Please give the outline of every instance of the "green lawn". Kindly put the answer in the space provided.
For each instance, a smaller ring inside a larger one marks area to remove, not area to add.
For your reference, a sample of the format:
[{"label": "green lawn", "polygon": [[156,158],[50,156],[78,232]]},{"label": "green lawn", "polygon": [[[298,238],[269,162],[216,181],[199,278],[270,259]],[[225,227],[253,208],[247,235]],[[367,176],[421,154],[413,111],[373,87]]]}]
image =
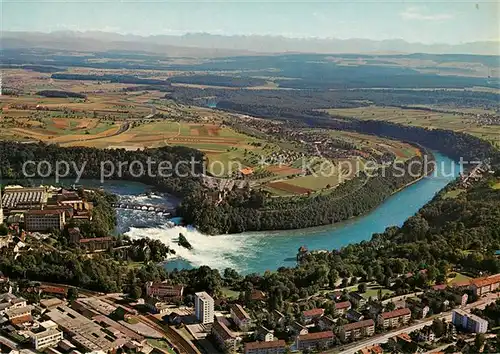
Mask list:
[{"label": "green lawn", "polygon": [[387,294],[391,294],[394,292],[389,289],[388,289],[376,284],[370,284],[372,285],[368,285],[367,290],[366,292],[361,295],[366,299],[370,298],[368,297],[377,298],[378,296],[378,292],[380,288],[383,296]]},{"label": "green lawn", "polygon": [[176,354],[175,352],[170,346],[167,342],[162,340],[148,339],[147,341],[150,346],[161,349],[166,350],[168,353],[172,354]]},{"label": "green lawn", "polygon": [[454,199],[456,198],[466,190],[462,189],[456,189],[448,192],[443,196],[443,199]]},{"label": "green lawn", "polygon": [[221,289],[221,291],[223,295],[224,296],[231,299],[237,299],[239,296],[239,292],[238,292],[226,287],[225,287]]},{"label": "green lawn", "polygon": [[449,284],[457,283],[467,281],[471,279],[471,278],[465,275],[460,273],[456,273],[456,276],[452,278],[449,278],[447,279]]}]

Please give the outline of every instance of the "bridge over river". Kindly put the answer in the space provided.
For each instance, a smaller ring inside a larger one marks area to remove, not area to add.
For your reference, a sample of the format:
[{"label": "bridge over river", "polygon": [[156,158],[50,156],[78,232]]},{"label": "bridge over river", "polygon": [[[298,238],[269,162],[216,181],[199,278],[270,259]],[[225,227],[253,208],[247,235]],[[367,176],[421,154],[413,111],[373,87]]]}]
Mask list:
[{"label": "bridge over river", "polygon": [[137,210],[142,211],[170,216],[176,216],[176,209],[172,207],[169,207],[158,205],[140,204],[132,203],[115,203],[111,205],[115,208],[122,209]]}]

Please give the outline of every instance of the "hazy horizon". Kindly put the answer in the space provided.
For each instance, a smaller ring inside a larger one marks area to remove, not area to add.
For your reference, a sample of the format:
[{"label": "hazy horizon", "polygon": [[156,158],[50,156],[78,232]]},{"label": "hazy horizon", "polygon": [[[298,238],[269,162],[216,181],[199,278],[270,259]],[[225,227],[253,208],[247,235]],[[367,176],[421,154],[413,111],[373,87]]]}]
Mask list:
[{"label": "hazy horizon", "polygon": [[401,40],[411,43],[456,45],[466,43],[499,40],[499,2],[477,1],[462,1],[455,3],[432,1],[394,2],[317,2],[313,1],[293,2],[226,1],[214,2],[203,1],[189,2],[180,1],[136,3],[113,0],[105,2],[57,1],[28,1],[18,2],[7,0],[3,2],[2,31],[51,33],[61,31],[117,33],[124,35],[137,35],[145,37],[163,35],[181,36],[191,34],[206,34],[228,36],[271,36],[295,39],[359,39],[379,41],[390,40]]}]

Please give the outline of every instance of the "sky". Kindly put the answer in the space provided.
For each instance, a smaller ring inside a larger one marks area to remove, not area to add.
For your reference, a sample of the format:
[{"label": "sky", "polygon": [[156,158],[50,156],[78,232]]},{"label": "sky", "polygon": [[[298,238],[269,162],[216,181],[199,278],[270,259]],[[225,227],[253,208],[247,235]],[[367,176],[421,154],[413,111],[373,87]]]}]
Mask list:
[{"label": "sky", "polygon": [[455,44],[475,41],[500,40],[500,1],[470,0],[436,1],[378,1],[334,0],[322,1],[306,0],[296,1],[218,0],[180,1],[156,0],[152,1],[104,0],[57,1],[1,0],[2,4],[1,22],[3,31],[29,31],[48,32],[64,30],[79,31],[101,31],[148,36],[161,34],[178,35],[201,32],[224,35],[277,35],[302,38],[312,37],[327,38],[363,38],[375,40],[392,39],[402,39],[410,42]]}]

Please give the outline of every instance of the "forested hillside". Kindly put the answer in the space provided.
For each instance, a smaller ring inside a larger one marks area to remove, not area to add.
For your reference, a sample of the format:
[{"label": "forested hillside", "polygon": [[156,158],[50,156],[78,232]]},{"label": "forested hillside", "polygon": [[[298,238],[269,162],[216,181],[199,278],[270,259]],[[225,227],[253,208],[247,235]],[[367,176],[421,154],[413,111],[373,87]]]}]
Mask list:
[{"label": "forested hillside", "polygon": [[[369,177],[364,173],[354,179],[344,182],[328,194],[291,198],[266,198],[265,192],[253,190],[245,192],[232,192],[216,206],[217,200],[209,197],[201,190],[195,190],[184,198],[179,208],[179,214],[183,216],[186,222],[195,225],[202,231],[210,234],[233,233],[260,230],[295,229],[330,224],[358,216],[374,208],[397,190],[414,181],[417,177],[424,174],[425,167],[424,163],[416,163],[423,157],[416,157],[406,162],[403,166],[391,166],[380,169]],[[406,173],[399,175],[396,168],[402,168]],[[430,161],[432,156],[428,155]]]}]

